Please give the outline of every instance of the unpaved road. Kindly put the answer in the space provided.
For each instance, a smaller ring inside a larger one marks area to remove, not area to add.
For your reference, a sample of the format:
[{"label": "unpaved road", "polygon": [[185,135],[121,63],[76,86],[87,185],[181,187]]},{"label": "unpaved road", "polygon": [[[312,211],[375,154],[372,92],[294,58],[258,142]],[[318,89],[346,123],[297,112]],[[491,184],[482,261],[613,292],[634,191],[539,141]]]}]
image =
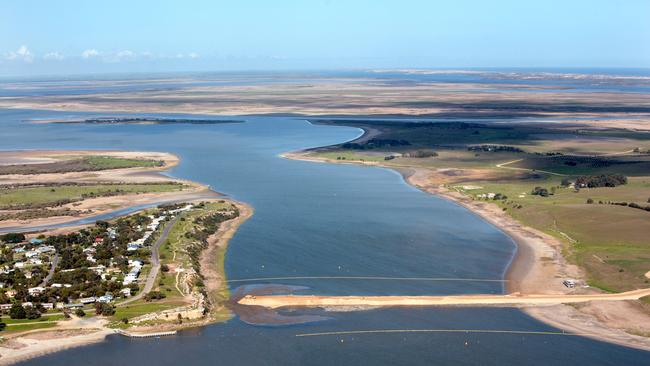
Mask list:
[{"label": "unpaved road", "polygon": [[645,296],[650,296],[650,288],[612,294],[559,295],[469,295],[447,296],[299,296],[295,295],[273,296],[256,296],[248,295],[239,300],[239,304],[261,306],[269,308],[294,307],[365,307],[425,306],[474,305],[524,305],[529,306],[562,304],[595,301],[607,301],[636,300]]},{"label": "unpaved road", "polygon": [[123,306],[141,299],[142,298],[153,289],[160,267],[159,250],[160,246],[164,243],[173,227],[180,217],[180,214],[167,223],[164,228],[162,233],[152,246],[151,255],[151,269],[148,274],[145,285],[142,291],[136,295],[116,305],[118,306]]}]

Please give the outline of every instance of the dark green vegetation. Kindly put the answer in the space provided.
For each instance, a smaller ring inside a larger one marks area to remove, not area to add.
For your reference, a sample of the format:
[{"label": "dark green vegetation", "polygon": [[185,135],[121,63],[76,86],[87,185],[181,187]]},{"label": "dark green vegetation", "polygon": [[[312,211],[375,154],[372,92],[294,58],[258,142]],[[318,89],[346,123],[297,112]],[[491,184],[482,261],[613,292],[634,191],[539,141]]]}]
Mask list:
[{"label": "dark green vegetation", "polygon": [[0,166],[0,175],[19,174],[27,175],[57,173],[92,171],[141,167],[145,168],[152,167],[159,167],[164,166],[164,162],[159,160],[134,159],[106,156],[85,156],[87,157],[74,158],[48,163],[24,164],[4,165]]},{"label": "dark green vegetation", "polygon": [[118,117],[108,117],[104,118],[87,119],[78,121],[61,121],[55,123],[78,123],[101,124],[176,124],[212,124],[235,123],[242,123],[245,121],[239,120],[228,120],[206,119],[190,119],[168,118],[157,118],[153,117],[151,118],[147,117],[143,118],[125,117],[124,118]]},{"label": "dark green vegetation", "polygon": [[0,235],[0,242],[2,242],[12,244],[21,243],[19,242],[25,241],[25,235],[21,233],[6,233],[8,234]]},{"label": "dark green vegetation", "polygon": [[[489,200],[523,223],[552,235],[566,243],[566,256],[586,269],[590,284],[609,291],[618,291],[647,287],[650,281],[645,275],[650,269],[650,211],[646,210],[650,193],[650,132],[562,125],[486,124],[455,122],[433,123],[349,120],[319,120],[314,122],[372,129],[382,132],[374,139],[402,141],[399,145],[377,147],[367,143],[353,142],[363,146],[348,150],[342,145],[313,150],[312,155],[329,159],[378,163],[398,169],[412,168],[427,169],[433,173],[430,184],[436,187],[440,184],[482,200]],[[413,158],[420,149],[436,150],[437,155],[425,158]]]}]

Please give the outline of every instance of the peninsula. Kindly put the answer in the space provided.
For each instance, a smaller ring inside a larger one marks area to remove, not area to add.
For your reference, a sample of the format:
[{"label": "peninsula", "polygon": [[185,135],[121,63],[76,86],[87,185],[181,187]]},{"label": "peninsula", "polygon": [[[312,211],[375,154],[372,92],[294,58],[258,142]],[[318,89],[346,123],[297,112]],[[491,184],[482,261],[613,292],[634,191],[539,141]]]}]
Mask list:
[{"label": "peninsula", "polygon": [[[387,167],[401,172],[406,182],[422,190],[456,202],[501,229],[517,243],[517,251],[506,275],[508,296],[458,297],[458,302],[446,297],[424,300],[421,304],[466,305],[482,301],[486,304],[517,305],[534,317],[565,330],[644,349],[650,349],[650,298],[646,292],[650,269],[646,233],[650,231],[650,175],[650,159],[649,130],[593,127],[589,123],[568,125],[546,124],[506,124],[346,119],[311,119],[316,124],[355,126],[363,129],[364,134],[355,140],[337,145],[283,154],[287,158],[319,162]],[[273,307],[299,305],[316,306],[320,300],[289,296],[285,298],[243,298],[242,303],[266,305]],[[342,304],[353,301],[355,305],[404,305],[411,302],[409,297],[400,300],[364,298],[340,299]],[[627,291],[635,296],[628,298],[619,297]]]},{"label": "peninsula", "polygon": [[[174,334],[176,330],[225,320],[232,317],[227,305],[229,295],[224,269],[224,257],[228,242],[242,223],[252,215],[252,208],[242,203],[227,199],[201,185],[164,176],[158,173],[179,162],[172,154],[158,153],[106,151],[19,151],[2,153],[0,200],[4,206],[2,225],[11,225],[12,231],[0,235],[2,250],[0,273],[0,309],[9,315],[0,319],[0,364],[9,364],[58,350],[103,340],[107,335],[116,333],[130,337]],[[89,218],[89,223],[77,224],[78,218]],[[124,215],[118,211],[130,208],[135,211]],[[108,219],[93,219],[104,212]]]}]

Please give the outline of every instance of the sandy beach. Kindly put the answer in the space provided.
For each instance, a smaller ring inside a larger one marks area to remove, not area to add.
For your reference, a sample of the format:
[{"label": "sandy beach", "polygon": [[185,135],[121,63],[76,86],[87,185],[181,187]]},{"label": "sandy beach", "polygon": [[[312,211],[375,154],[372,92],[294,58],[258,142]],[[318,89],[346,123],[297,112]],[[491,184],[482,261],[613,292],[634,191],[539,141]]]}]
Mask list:
[{"label": "sandy beach", "polygon": [[208,248],[201,253],[200,260],[201,272],[204,277],[204,283],[209,297],[214,305],[219,291],[221,291],[225,283],[225,274],[214,265],[214,261],[217,257],[217,250],[227,247],[230,240],[235,234],[240,226],[252,216],[254,211],[252,207],[241,202],[232,201],[237,207],[239,211],[239,216],[232,220],[227,221],[221,224],[217,232],[216,232],[208,238]]},{"label": "sandy beach", "polygon": [[57,329],[52,328],[44,330],[36,330],[23,332],[4,337],[0,345],[0,365],[9,365],[37,357],[75,347],[86,345],[103,341],[107,336],[116,332],[112,329],[105,328],[106,320],[99,318],[81,318],[73,317],[72,319],[57,322]]}]

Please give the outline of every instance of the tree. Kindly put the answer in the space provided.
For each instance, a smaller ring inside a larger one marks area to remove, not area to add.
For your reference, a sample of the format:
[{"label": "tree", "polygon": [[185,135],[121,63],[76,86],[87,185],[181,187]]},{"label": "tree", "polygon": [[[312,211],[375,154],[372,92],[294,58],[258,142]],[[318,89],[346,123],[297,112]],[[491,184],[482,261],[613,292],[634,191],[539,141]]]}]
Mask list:
[{"label": "tree", "polygon": [[148,293],[147,293],[144,298],[147,302],[154,300],[164,299],[166,296],[165,294],[159,291],[152,291]]},{"label": "tree", "polygon": [[79,308],[75,310],[75,315],[79,317],[84,317],[86,314],[84,310],[80,308]]},{"label": "tree", "polygon": [[24,319],[26,318],[26,314],[25,310],[22,305],[22,304],[18,303],[14,303],[11,308],[10,307],[9,314],[11,319]]},{"label": "tree", "polygon": [[162,264],[161,267],[161,271],[164,272],[169,272],[169,270],[170,270],[168,265],[166,264]]},{"label": "tree", "polygon": [[107,303],[97,303],[95,304],[96,314],[98,315],[111,316],[115,314],[115,307]]},{"label": "tree", "polygon": [[25,240],[25,235],[21,233],[9,233],[4,235],[0,236],[0,240],[1,240],[7,243],[19,243]]},{"label": "tree", "polygon": [[588,204],[593,204],[594,201],[592,200],[594,199],[588,198],[586,202]]},{"label": "tree", "polygon": [[27,306],[26,308],[25,306],[25,315],[27,319],[37,319],[41,317],[41,313],[35,307],[31,306]]}]

